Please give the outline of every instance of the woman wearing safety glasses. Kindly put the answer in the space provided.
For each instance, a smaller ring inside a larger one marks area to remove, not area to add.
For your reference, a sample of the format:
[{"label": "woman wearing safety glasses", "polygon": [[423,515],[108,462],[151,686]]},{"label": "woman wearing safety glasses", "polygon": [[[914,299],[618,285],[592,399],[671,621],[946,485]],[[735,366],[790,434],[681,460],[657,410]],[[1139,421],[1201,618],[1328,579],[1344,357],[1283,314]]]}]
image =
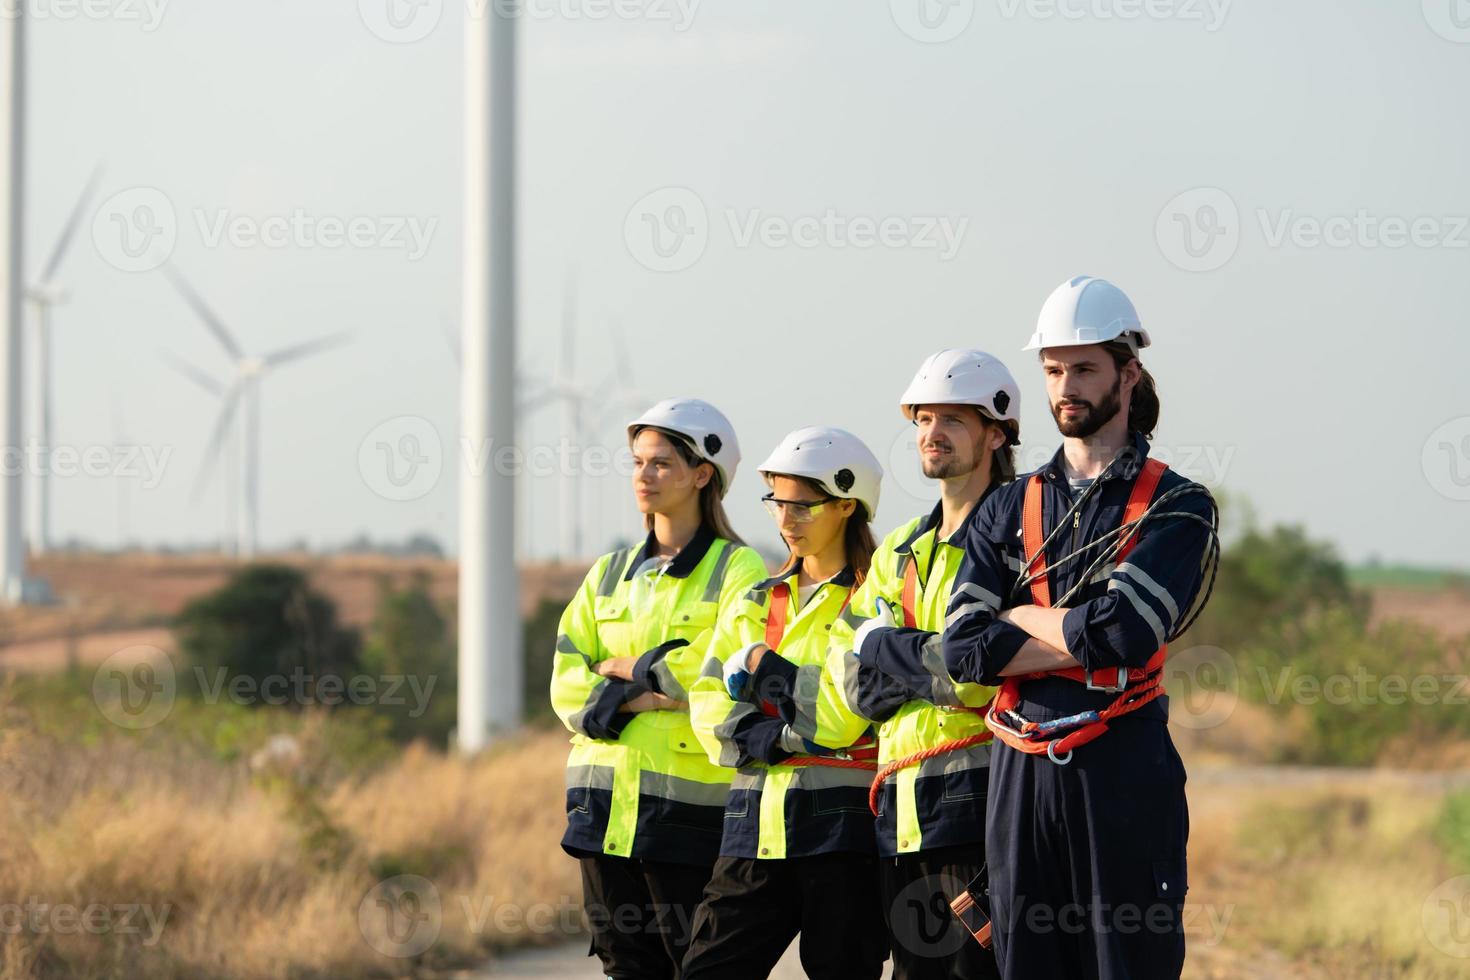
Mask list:
[{"label": "woman wearing safety glasses", "polygon": [[581,862],[586,912],[593,932],[591,947],[609,978],[675,978],[688,941],[688,926],[718,854],[730,771],[710,763],[691,729],[687,695],[721,611],[731,608],[767,574],[763,560],[731,531],[722,503],[739,462],[739,448],[730,422],[710,404],[692,398],[662,401],[627,426],[634,465],[632,490],[649,534],[644,542],[599,558],[561,618],[550,691],[554,710],[573,734],[567,765],[567,828],[562,847]]},{"label": "woman wearing safety glasses", "polygon": [[723,611],[701,672],[690,693],[694,730],[714,761],[736,769],[726,805],[720,856],[695,917],[683,980],[766,977],[799,931],[801,962],[809,978],[879,978],[888,950],[879,900],[874,827],[867,800],[877,752],[870,739],[860,746],[818,745],[814,703],[834,621],[845,615],[850,593],[864,578],[876,544],[869,523],[877,507],[882,468],[859,438],[841,429],[816,427],[791,432],[759,468],[771,491],[763,498],[791,554],[782,568]]}]

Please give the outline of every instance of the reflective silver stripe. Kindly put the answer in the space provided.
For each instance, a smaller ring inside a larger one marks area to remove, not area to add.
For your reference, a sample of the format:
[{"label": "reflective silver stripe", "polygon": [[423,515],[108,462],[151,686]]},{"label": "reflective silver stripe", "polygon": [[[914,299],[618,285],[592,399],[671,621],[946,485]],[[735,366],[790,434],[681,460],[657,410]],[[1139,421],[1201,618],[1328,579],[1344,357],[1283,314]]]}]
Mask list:
[{"label": "reflective silver stripe", "polygon": [[1171,623],[1178,620],[1179,610],[1172,596],[1141,568],[1129,562],[1125,562],[1117,567],[1117,573],[1128,576],[1144,587],[1159,600],[1169,615]]},{"label": "reflective silver stripe", "polygon": [[1007,550],[1002,556],[1005,563],[1009,568],[1019,574],[1024,574],[1026,569],[1026,564],[1023,558],[1019,556],[1013,556]]},{"label": "reflective silver stripe", "polygon": [[932,677],[931,694],[936,705],[958,706],[962,703],[956,691],[955,685],[944,664],[942,649],[942,635],[932,633],[924,642],[922,648],[922,664]]},{"label": "reflective silver stripe", "polygon": [[723,807],[729,790],[729,783],[705,783],[645,769],[639,771],[639,794],[695,805]]},{"label": "reflective silver stripe", "polygon": [[1157,645],[1162,646],[1165,641],[1165,631],[1162,623],[1150,605],[1138,595],[1136,591],[1127,583],[1118,578],[1114,578],[1109,581],[1108,587],[1109,591],[1117,591],[1126,597],[1140,616],[1150,627],[1155,634]]},{"label": "reflective silver stripe", "polygon": [[922,761],[919,767],[918,777],[929,777],[987,767],[990,763],[990,755],[991,743],[983,743],[964,750],[948,752]]},{"label": "reflective silver stripe", "polygon": [[[714,726],[714,738],[719,739],[720,745],[720,764],[728,768],[735,768],[739,763],[739,746],[735,744],[735,730],[740,720],[757,709],[741,701],[731,701],[731,710],[720,723]],[[710,669],[706,665],[706,671]]]},{"label": "reflective silver stripe", "polygon": [[849,607],[843,609],[838,619],[851,628],[855,629],[865,621],[863,617],[857,614]]},{"label": "reflective silver stripe", "polygon": [[808,791],[833,788],[860,788],[865,790],[871,785],[874,773],[870,770],[813,765],[815,766],[795,766],[795,774],[788,788],[788,793],[794,791]]},{"label": "reflective silver stripe", "polygon": [[959,620],[975,612],[984,611],[993,611],[986,603],[977,601],[965,605],[951,611],[947,616],[944,625],[946,630]]},{"label": "reflective silver stripe", "polygon": [[859,666],[856,656],[851,650],[843,653],[840,659],[842,672],[841,682],[839,686],[845,703],[845,707],[855,715],[862,716],[860,709]]},{"label": "reflective silver stripe", "polygon": [[797,708],[792,726],[799,736],[812,740],[816,739],[815,702],[819,688],[823,666],[819,664],[806,664],[798,667],[793,685],[793,699]]},{"label": "reflective silver stripe", "polygon": [[950,601],[952,605],[958,596],[967,595],[979,601],[987,604],[993,611],[1000,608],[1001,602],[998,596],[974,583],[966,582],[957,584],[953,588]]},{"label": "reflective silver stripe", "polygon": [[730,786],[730,790],[762,790],[766,777],[766,769],[762,766],[752,766],[737,771],[733,778]]},{"label": "reflective silver stripe", "polygon": [[613,595],[623,574],[632,549],[624,548],[616,552],[610,557],[597,591],[597,597],[609,597]]},{"label": "reflective silver stripe", "polygon": [[714,565],[708,584],[703,595],[703,602],[718,602],[720,595],[728,563],[737,546],[732,542],[724,542],[724,546]]},{"label": "reflective silver stripe", "polygon": [[556,653],[579,656],[591,667],[591,658],[577,647],[567,634],[559,634],[556,643]]},{"label": "reflective silver stripe", "polygon": [[1116,570],[1115,564],[1109,563],[1100,567],[1089,580],[1089,584],[1093,584],[1107,581]]},{"label": "reflective silver stripe", "polygon": [[666,659],[662,659],[653,665],[650,671],[657,683],[662,694],[677,701],[687,701],[689,696],[667,663]]},{"label": "reflective silver stripe", "polygon": [[584,735],[591,737],[586,728],[585,721],[586,717],[598,701],[602,690],[609,681],[602,677],[589,693],[583,707],[571,715],[568,722],[574,730]]},{"label": "reflective silver stripe", "polygon": [[587,788],[610,791],[613,787],[614,781],[614,767],[595,765],[576,765],[567,767],[565,784],[568,789],[579,788]]}]

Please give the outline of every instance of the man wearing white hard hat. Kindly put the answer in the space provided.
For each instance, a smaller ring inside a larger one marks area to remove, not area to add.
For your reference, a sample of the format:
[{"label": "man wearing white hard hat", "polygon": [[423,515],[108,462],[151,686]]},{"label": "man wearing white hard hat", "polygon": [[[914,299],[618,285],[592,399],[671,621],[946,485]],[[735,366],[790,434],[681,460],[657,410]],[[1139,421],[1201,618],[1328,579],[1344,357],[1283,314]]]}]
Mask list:
[{"label": "man wearing white hard hat", "polygon": [[814,717],[802,709],[803,691],[816,688],[834,626],[846,618],[852,593],[865,580],[876,544],[869,523],[878,506],[882,470],[878,460],[856,435],[836,427],[801,427],[787,436],[758,468],[769,490],[762,498],[790,552],[782,567],[722,614],[689,700],[694,731],[714,762],[735,769],[725,811],[720,856],[694,919],[682,980],[741,980],[768,975],[798,932],[803,970],[813,980],[878,980],[888,952],[879,898],[873,823],[867,809],[868,790],[876,767],[876,744],[820,744]]},{"label": "man wearing white hard hat", "polygon": [[[985,862],[984,809],[988,782],[989,736],[981,712],[993,689],[932,676],[926,665],[940,664],[939,643],[970,528],[980,503],[1014,476],[1013,447],[1019,442],[1019,388],[1001,361],[977,349],[950,349],[927,357],[900,400],[900,410],[915,425],[923,473],[939,482],[940,500],[931,513],[909,521],[888,535],[875,553],[870,578],[854,597],[851,610],[866,621],[854,631],[835,628],[833,645],[815,707],[819,743],[830,737],[835,745],[872,723],[878,730],[880,767],[869,797],[876,819],[881,883],[897,980],[997,976],[993,954],[973,941],[947,907],[981,871]],[[897,635],[928,638],[928,644],[889,643]]]},{"label": "man wearing white hard hat", "polygon": [[1162,676],[1167,643],[1185,632],[1207,598],[1218,556],[1217,511],[1208,491],[1149,458],[1149,443],[1161,409],[1154,381],[1138,357],[1151,341],[1127,295],[1106,280],[1083,276],[1065,282],[1046,300],[1027,351],[1037,351],[1062,446],[1046,466],[991,495],[972,524],[943,639],[943,673],[961,683],[1002,684],[985,720],[994,737],[986,822],[990,915],[997,960],[1005,978],[1094,977],[1103,980],[1179,977],[1184,959],[1183,911],[1188,827],[1183,765],[1169,737]]}]

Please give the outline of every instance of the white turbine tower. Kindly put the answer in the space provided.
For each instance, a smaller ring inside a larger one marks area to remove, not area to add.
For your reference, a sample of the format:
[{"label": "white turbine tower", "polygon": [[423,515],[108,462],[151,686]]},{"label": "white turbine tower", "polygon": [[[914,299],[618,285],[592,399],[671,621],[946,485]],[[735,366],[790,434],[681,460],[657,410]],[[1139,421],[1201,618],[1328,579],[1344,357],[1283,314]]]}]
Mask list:
[{"label": "white turbine tower", "polygon": [[[460,509],[457,743],[460,751],[470,755],[484,748],[492,734],[519,727],[523,714],[522,630],[515,554],[515,475],[494,465],[494,452],[516,438],[516,341],[515,248],[517,16],[490,3],[466,18],[464,59],[465,109],[465,179],[462,290],[463,303],[462,438],[465,449],[457,457],[460,470]],[[485,468],[466,465],[483,447],[492,450]]]},{"label": "white turbine tower", "polygon": [[[0,314],[4,319],[4,337],[0,344],[0,446],[21,448],[23,435],[22,386],[23,362],[23,240],[24,156],[25,4],[15,4],[0,17],[0,71],[5,74],[0,102],[0,130],[6,143],[0,150],[0,225],[6,238],[0,261]],[[11,605],[24,601],[24,562],[22,520],[23,467],[6,467],[0,475],[0,601]]]},{"label": "white turbine tower", "polygon": [[206,457],[195,483],[194,496],[196,500],[214,461],[224,447],[236,407],[243,402],[243,453],[240,519],[236,549],[239,557],[246,560],[254,557],[258,546],[259,430],[260,384],[270,370],[341,343],[348,337],[346,331],[332,334],[257,356],[247,355],[219,318],[175,268],[164,264],[163,269],[169,279],[233,360],[236,375],[225,391]]},{"label": "white turbine tower", "polygon": [[30,544],[32,555],[43,555],[50,547],[50,492],[49,458],[53,439],[52,418],[53,395],[51,318],[53,308],[67,300],[68,294],[55,279],[73,240],[87,207],[95,193],[102,175],[100,164],[94,171],[75,204],[50,254],[39,278],[28,290],[27,297],[36,308],[37,339],[34,410],[36,414],[38,453]]}]

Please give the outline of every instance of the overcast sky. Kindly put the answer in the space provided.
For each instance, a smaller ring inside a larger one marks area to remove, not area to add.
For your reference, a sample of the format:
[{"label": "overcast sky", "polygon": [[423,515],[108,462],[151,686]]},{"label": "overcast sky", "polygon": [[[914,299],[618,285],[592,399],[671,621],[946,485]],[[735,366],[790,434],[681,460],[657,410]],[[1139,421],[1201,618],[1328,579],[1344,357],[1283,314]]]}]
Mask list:
[{"label": "overcast sky", "polygon": [[[1057,445],[1034,355],[1021,354],[1047,292],[1073,274],[1107,276],[1130,293],[1155,341],[1145,357],[1162,391],[1159,451],[1185,473],[1252,504],[1262,522],[1300,522],[1350,557],[1462,566],[1470,513],[1470,330],[1469,134],[1461,96],[1470,89],[1470,10],[1455,1],[1235,0],[533,0],[522,22],[521,367],[532,381],[554,375],[567,281],[577,285],[576,381],[591,392],[613,376],[620,324],[637,393],[706,397],[733,419],[746,457],[730,499],[735,525],[756,543],[774,544],[754,468],[787,430],[814,423],[852,428],[891,466],[876,524],[884,531],[931,504],[895,401],[922,358],[942,346],[979,346],[1005,359],[1022,385],[1024,457],[1033,466]],[[196,285],[251,354],[350,328],[351,344],[283,367],[263,382],[262,543],[336,544],[361,532],[392,539],[422,529],[455,546],[458,377],[450,342],[459,315],[463,0],[272,0],[227,4],[188,0],[25,0],[32,14],[27,268],[37,270],[96,161],[108,164],[99,194],[59,278],[73,295],[55,314],[55,441],[80,453],[121,442],[145,447],[162,475],[121,453],[103,475],[57,475],[54,534],[94,539],[201,540],[222,528],[224,469],[190,502],[218,403],[159,359],[165,349],[228,381],[230,360],[150,263],[165,253]],[[585,479],[589,552],[637,525],[625,479]],[[559,477],[531,477],[527,548],[536,557],[558,549]],[[607,393],[588,413],[593,443],[616,447],[630,407]],[[566,433],[554,404],[526,423],[526,445],[553,448]]]}]

